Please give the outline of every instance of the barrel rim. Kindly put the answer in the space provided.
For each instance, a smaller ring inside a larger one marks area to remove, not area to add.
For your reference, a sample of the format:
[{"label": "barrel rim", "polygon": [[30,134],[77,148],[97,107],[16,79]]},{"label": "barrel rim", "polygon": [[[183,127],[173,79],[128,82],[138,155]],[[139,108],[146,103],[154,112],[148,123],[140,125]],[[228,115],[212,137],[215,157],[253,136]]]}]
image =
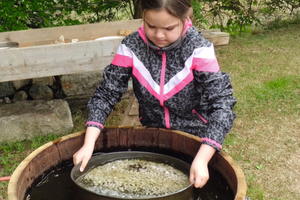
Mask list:
[{"label": "barrel rim", "polygon": [[[63,142],[63,141],[83,135],[87,131],[83,130],[85,131],[76,132],[62,137],[56,140],[47,143],[43,145],[35,150],[24,159],[14,171],[9,182],[8,187],[8,200],[19,200],[18,197],[17,193],[18,185],[18,181],[23,171],[34,157],[50,146],[54,145],[59,142]],[[246,192],[247,186],[244,174],[239,166],[227,153],[222,150],[217,154],[227,161],[235,172],[237,180],[237,189],[234,200],[244,200],[246,196]],[[172,130],[173,133],[176,133],[182,135],[200,142],[202,140],[198,137],[181,131],[176,130]],[[135,129],[141,129],[146,127],[131,127],[127,126],[125,127],[104,127],[107,129],[126,129],[130,128]],[[161,130],[166,130],[164,129],[158,129]]]},{"label": "barrel rim", "polygon": [[40,153],[51,146],[57,143],[57,142],[61,142],[71,138],[74,138],[79,136],[85,133],[87,131],[82,131],[74,133],[61,137],[61,138],[47,143],[38,148],[28,155],[18,166],[14,171],[9,182],[8,187],[8,199],[11,200],[19,200],[18,197],[17,191],[18,187],[18,181],[23,171],[32,160]]}]

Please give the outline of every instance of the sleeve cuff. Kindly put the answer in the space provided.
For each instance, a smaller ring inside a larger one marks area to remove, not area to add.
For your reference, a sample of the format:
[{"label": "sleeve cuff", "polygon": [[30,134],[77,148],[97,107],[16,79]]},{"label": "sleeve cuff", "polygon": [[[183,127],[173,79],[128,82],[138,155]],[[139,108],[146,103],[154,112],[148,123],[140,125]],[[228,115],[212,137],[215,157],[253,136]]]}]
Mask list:
[{"label": "sleeve cuff", "polygon": [[222,145],[219,143],[211,139],[207,138],[201,138],[201,143],[204,143],[213,147],[218,151],[221,151],[222,149]]},{"label": "sleeve cuff", "polygon": [[94,127],[98,128],[102,131],[104,128],[104,127],[101,123],[92,121],[88,121],[85,125],[87,127]]}]

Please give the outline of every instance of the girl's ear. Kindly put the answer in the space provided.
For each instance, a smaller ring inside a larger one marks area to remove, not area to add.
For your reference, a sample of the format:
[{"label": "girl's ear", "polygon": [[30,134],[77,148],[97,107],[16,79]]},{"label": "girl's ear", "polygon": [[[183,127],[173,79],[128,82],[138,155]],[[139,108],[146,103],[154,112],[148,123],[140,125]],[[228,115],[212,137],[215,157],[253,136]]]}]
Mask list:
[{"label": "girl's ear", "polygon": [[188,18],[192,18],[193,16],[193,8],[191,6],[188,11],[187,16]]}]

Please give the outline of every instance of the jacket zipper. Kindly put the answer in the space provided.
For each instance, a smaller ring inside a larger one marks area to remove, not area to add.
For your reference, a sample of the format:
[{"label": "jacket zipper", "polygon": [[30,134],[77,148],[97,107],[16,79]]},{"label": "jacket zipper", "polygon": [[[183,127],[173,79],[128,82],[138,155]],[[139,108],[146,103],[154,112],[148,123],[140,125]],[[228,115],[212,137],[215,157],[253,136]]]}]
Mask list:
[{"label": "jacket zipper", "polygon": [[207,124],[207,122],[201,115],[200,117],[200,113],[199,115],[195,109],[193,110],[192,111],[193,114],[197,114],[202,121],[206,124]]},{"label": "jacket zipper", "polygon": [[167,109],[164,105],[164,89],[165,79],[166,63],[166,55],[165,50],[162,54],[162,68],[161,72],[160,87],[160,105],[164,108],[165,114],[165,124],[167,129],[170,129],[170,123],[169,112],[168,107]]}]

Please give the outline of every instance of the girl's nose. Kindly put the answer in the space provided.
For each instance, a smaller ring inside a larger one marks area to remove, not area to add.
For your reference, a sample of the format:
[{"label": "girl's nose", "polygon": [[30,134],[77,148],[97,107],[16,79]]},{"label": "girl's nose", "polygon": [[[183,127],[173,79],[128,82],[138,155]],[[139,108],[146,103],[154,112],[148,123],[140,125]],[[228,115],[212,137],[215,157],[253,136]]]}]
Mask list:
[{"label": "girl's nose", "polygon": [[164,32],[161,30],[157,30],[156,33],[156,37],[159,38],[163,38],[164,36]]}]

